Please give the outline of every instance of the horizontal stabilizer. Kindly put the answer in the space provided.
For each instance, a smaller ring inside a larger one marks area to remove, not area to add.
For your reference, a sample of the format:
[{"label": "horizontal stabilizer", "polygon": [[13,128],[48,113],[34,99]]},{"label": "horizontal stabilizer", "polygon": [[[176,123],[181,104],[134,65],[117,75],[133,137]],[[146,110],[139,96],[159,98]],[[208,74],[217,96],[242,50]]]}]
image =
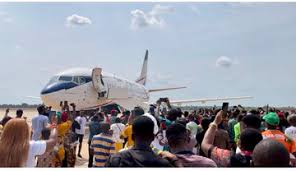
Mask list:
[{"label": "horizontal stabilizer", "polygon": [[171,104],[176,104],[189,103],[193,103],[197,102],[204,103],[214,101],[220,101],[235,100],[250,99],[254,98],[251,96],[242,96],[240,97],[232,97],[216,98],[212,98],[198,99],[186,100],[170,101]]},{"label": "horizontal stabilizer", "polygon": [[175,87],[165,88],[153,89],[147,90],[150,92],[157,92],[162,91],[173,90],[186,88],[188,88],[184,86],[182,87]]}]

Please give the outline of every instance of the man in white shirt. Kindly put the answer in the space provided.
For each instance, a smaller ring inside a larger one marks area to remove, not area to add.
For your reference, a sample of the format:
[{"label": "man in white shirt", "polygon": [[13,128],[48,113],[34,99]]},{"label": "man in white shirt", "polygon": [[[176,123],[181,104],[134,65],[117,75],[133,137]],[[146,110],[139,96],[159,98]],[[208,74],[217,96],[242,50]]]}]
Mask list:
[{"label": "man in white shirt", "polygon": [[115,118],[115,123],[111,125],[111,128],[110,128],[113,132],[113,139],[115,142],[115,152],[117,152],[123,148],[123,146],[124,140],[119,138],[121,137],[120,136],[125,128],[125,125],[121,123],[121,122],[120,118],[116,117],[118,118]]},{"label": "man in white shirt", "polygon": [[43,115],[45,111],[45,106],[43,105],[39,105],[37,109],[39,114],[33,117],[32,120],[32,130],[33,132],[32,139],[36,141],[41,139],[41,131],[48,126],[49,121],[48,117]]},{"label": "man in white shirt", "polygon": [[85,130],[86,122],[87,122],[86,118],[83,113],[80,113],[80,116],[76,117],[76,119],[75,119],[80,125],[80,129],[75,129],[75,132],[77,135],[79,142],[78,157],[82,158],[81,153],[82,144],[84,135],[85,134]]},{"label": "man in white shirt", "polygon": [[286,129],[285,131],[285,135],[289,136],[288,137],[293,139],[296,140],[296,114],[290,114],[287,118],[288,121],[291,126]]}]

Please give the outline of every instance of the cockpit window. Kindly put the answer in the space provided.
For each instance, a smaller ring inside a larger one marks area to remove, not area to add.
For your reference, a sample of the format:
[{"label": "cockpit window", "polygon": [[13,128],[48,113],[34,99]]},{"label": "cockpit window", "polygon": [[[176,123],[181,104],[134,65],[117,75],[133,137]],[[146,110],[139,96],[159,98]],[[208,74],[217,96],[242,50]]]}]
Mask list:
[{"label": "cockpit window", "polygon": [[73,78],[74,77],[68,76],[60,76],[59,81],[71,82]]},{"label": "cockpit window", "polygon": [[81,85],[92,81],[92,78],[87,76],[74,76],[73,81],[74,82],[77,84]]},{"label": "cockpit window", "polygon": [[54,76],[54,78],[53,76],[47,84],[48,85],[52,84],[53,83],[57,82],[58,78],[58,76]]}]

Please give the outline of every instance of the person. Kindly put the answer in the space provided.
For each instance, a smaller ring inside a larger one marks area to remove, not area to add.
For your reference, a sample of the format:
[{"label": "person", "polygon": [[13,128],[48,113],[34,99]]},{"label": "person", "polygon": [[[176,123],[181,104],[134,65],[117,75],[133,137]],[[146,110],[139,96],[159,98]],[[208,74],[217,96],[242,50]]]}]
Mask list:
[{"label": "person", "polygon": [[55,167],[61,167],[59,166],[66,167],[65,165],[66,160],[64,160],[65,158],[65,138],[71,127],[72,123],[68,118],[68,113],[65,111],[64,111],[61,116],[62,117],[58,118],[57,130],[58,134],[58,141],[57,146],[58,150],[58,154],[56,158],[56,162]]},{"label": "person", "polygon": [[240,114],[239,114],[237,118],[237,122],[234,126],[234,141],[237,145],[238,141],[240,134],[240,123],[244,115]]},{"label": "person", "polygon": [[171,152],[176,155],[184,167],[217,167],[216,163],[212,160],[205,157],[200,156],[193,153],[193,149],[196,143],[195,137],[192,137],[189,130],[183,125],[179,124],[173,124],[167,129],[166,134],[166,136],[168,140],[169,147]]},{"label": "person", "polygon": [[[201,124],[202,128],[202,132],[198,133],[196,136],[196,138],[199,148],[201,148],[201,145],[204,138],[204,136],[208,128],[210,123],[211,123],[211,120],[208,118],[204,118],[203,120],[202,118]],[[204,157],[206,157],[206,153],[205,155],[202,150],[199,150],[199,154]]]},{"label": "person", "polygon": [[37,107],[38,115],[34,116],[32,119],[32,129],[33,133],[32,138],[33,140],[37,141],[41,139],[41,131],[48,126],[49,122],[49,121],[48,117],[47,117],[43,115],[45,111],[45,106],[43,105],[41,105]]},{"label": "person", "polygon": [[190,130],[192,138],[193,137],[195,137],[198,131],[198,127],[200,127],[196,124],[195,119],[193,114],[190,114],[188,117],[189,122],[186,124],[186,128],[189,130]]},{"label": "person", "polygon": [[75,121],[76,120],[79,123],[80,127],[80,129],[75,129],[75,132],[77,135],[79,142],[78,157],[82,158],[81,153],[83,139],[85,132],[86,118],[83,112],[80,111],[80,116],[76,117]]},{"label": "person", "polygon": [[[260,118],[256,115],[252,114],[248,115],[247,115],[242,118],[240,124],[240,130],[241,132],[248,128],[252,128],[258,130],[260,132],[261,132],[260,130],[261,126],[261,122]],[[240,153],[241,152],[239,147],[238,147],[235,149],[236,153]]]},{"label": "person", "polygon": [[51,134],[49,140],[36,141],[32,140],[30,142],[30,129],[28,123],[23,119],[15,118],[8,121],[4,128],[0,141],[0,167],[33,167],[36,165],[35,161],[35,157],[43,154],[46,152],[52,151],[56,143],[57,139],[57,133],[55,128],[51,129]]},{"label": "person", "polygon": [[290,125],[290,127],[288,127],[285,131],[285,135],[286,135],[291,138],[295,141],[296,141],[296,114],[290,114],[287,118],[288,121]]},{"label": "person", "polygon": [[146,113],[142,116],[145,116],[149,118],[153,121],[154,125],[154,132],[153,130],[154,135],[158,135],[159,136],[155,136],[155,138],[151,144],[153,147],[159,150],[163,150],[165,148],[162,145],[161,141],[166,141],[165,135],[165,131],[161,130],[160,130],[159,126],[159,122],[158,121],[155,117],[156,116],[154,116],[149,113]]},{"label": "person", "polygon": [[125,126],[128,122],[128,119],[130,115],[130,111],[125,111],[124,110],[123,115],[121,118],[121,124],[122,122]]},{"label": "person", "polygon": [[2,121],[6,116],[7,118],[10,111],[10,109],[8,107],[5,111],[4,118],[3,116]]},{"label": "person", "polygon": [[233,145],[235,144],[234,137],[235,139],[234,128],[234,127],[237,123],[237,119],[236,121],[238,114],[239,116],[240,111],[237,109],[233,111],[231,117],[228,122],[228,129],[229,129],[228,131],[230,140],[230,144]]},{"label": "person", "polygon": [[251,115],[247,115],[243,117],[240,123],[240,131],[242,131],[246,128],[252,128],[257,130],[260,131],[261,123],[261,121],[259,117],[253,114],[249,114]]},{"label": "person", "polygon": [[89,137],[88,141],[89,153],[89,159],[88,166],[89,168],[93,167],[93,157],[94,157],[91,153],[91,144],[92,138],[96,135],[100,134],[101,132],[99,116],[97,115],[95,115],[91,120],[91,122],[89,124]]},{"label": "person", "polygon": [[122,124],[120,118],[117,117],[115,120],[115,123],[111,125],[111,129],[113,132],[113,139],[115,142],[115,152],[119,152],[123,147],[124,140],[120,138],[120,134],[121,136],[123,129],[124,131],[125,126],[126,125]]},{"label": "person", "polygon": [[183,117],[187,119],[188,115],[189,117],[189,112],[188,111],[184,111],[183,116]]},{"label": "person", "polygon": [[280,131],[284,132],[287,127],[289,127],[289,124],[285,116],[285,113],[281,111],[277,111],[277,114],[280,120],[278,127]]},{"label": "person", "polygon": [[252,155],[253,165],[256,167],[289,167],[290,158],[289,153],[283,144],[270,138],[268,139],[266,139],[260,142],[255,148]]},{"label": "person", "polygon": [[111,110],[111,114],[110,123],[111,125],[114,124],[118,114],[117,110],[113,110],[115,109]]},{"label": "person", "polygon": [[16,112],[16,118],[22,118],[23,112],[23,110],[22,109],[18,109]]},{"label": "person", "polygon": [[94,156],[95,160],[95,167],[103,167],[105,164],[109,156],[115,153],[115,143],[112,138],[112,131],[110,131],[110,124],[108,123],[101,123],[101,133],[93,137],[91,143],[91,152]]},{"label": "person", "polygon": [[[37,157],[38,158],[37,163],[37,167],[55,167],[55,159],[54,161],[56,153],[55,151],[49,151]],[[43,129],[41,133],[42,137],[41,139],[44,140],[49,140],[50,136],[50,132],[51,132],[50,128],[46,128],[44,129]]]},{"label": "person", "polygon": [[229,136],[228,132],[223,128],[223,124],[222,123],[218,125],[218,129],[217,129],[215,134],[214,143],[213,145],[219,147],[217,148],[226,149],[230,149]]},{"label": "person", "polygon": [[294,154],[292,155],[296,156],[296,144],[294,140],[292,139],[291,139],[279,130],[276,129],[279,124],[280,120],[278,116],[275,112],[270,112],[263,116],[263,120],[265,121],[265,125],[267,129],[263,133],[262,131],[262,135],[264,139],[269,138],[271,138],[281,143],[285,146],[289,153]]},{"label": "person", "polygon": [[14,119],[12,117],[8,116],[7,116],[3,118],[1,122],[1,125],[4,127],[9,120]]},{"label": "person", "polygon": [[73,102],[69,105],[72,106],[72,112],[69,111],[69,106],[66,107],[67,111],[66,111],[68,115],[67,117],[69,121],[66,122],[70,123],[71,121],[71,127],[66,133],[64,139],[65,157],[64,161],[63,162],[63,167],[74,167],[76,162],[76,147],[78,143],[77,138],[77,136],[75,132],[75,129],[80,129],[80,126],[78,122],[74,120],[75,117],[77,113],[76,110],[76,106]]},{"label": "person", "polygon": [[[231,165],[231,160],[232,156],[236,157],[235,156],[230,150],[222,149],[219,148],[213,145],[214,140],[214,136],[218,126],[222,121],[223,111],[221,110],[216,116],[213,122],[210,124],[208,129],[206,133],[201,146],[204,153],[216,163],[218,167],[226,167]],[[255,147],[262,139],[262,135],[256,130],[252,129],[253,130],[249,130],[245,129],[242,133],[239,138],[238,145],[241,150],[241,156],[250,156],[252,152],[252,151]]]},{"label": "person", "polygon": [[132,122],[140,116],[144,114],[144,110],[143,109],[139,107],[135,107],[133,111],[132,109],[132,113],[129,119],[129,123],[128,124],[123,131],[120,137],[123,139],[125,138],[127,139],[127,143],[125,144],[125,148],[131,148],[134,144],[134,142],[132,136]]},{"label": "person", "polygon": [[148,117],[144,116],[139,116],[132,124],[132,136],[135,144],[132,148],[120,152],[110,156],[107,161],[105,165],[107,167],[171,167],[172,165],[166,160],[155,154],[153,150],[152,150],[150,146],[152,141],[154,140],[154,124],[152,120]]},{"label": "person", "polygon": [[240,136],[238,148],[241,148],[241,151],[236,153],[232,153],[232,155],[230,159],[230,167],[249,167],[251,166],[252,156],[253,151],[257,144],[262,141],[263,138],[260,132],[257,130],[253,128],[247,128],[243,130]]}]

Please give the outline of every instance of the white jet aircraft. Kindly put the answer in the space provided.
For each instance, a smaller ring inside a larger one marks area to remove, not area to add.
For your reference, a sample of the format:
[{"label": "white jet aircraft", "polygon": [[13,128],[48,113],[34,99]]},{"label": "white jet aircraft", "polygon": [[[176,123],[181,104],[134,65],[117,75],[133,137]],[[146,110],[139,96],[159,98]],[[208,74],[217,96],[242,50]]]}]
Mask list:
[{"label": "white jet aircraft", "polygon": [[[48,83],[41,92],[41,99],[46,106],[52,106],[53,109],[58,110],[61,101],[68,101],[69,103],[75,103],[77,110],[88,110],[115,103],[126,109],[131,110],[136,106],[140,106],[147,110],[149,103],[149,95],[151,92],[164,91],[185,88],[187,87],[177,87],[153,89],[146,89],[145,86],[147,79],[148,49],[146,52],[140,77],[135,82],[127,80],[105,72],[102,72],[102,68],[95,68],[91,69],[85,68],[75,68],[64,71],[52,77]],[[247,96],[242,97],[217,98],[209,99],[184,100],[176,101],[171,101],[171,104],[180,104],[185,103],[200,102],[204,103],[208,101],[222,101],[229,100],[248,99],[253,97]]]}]

